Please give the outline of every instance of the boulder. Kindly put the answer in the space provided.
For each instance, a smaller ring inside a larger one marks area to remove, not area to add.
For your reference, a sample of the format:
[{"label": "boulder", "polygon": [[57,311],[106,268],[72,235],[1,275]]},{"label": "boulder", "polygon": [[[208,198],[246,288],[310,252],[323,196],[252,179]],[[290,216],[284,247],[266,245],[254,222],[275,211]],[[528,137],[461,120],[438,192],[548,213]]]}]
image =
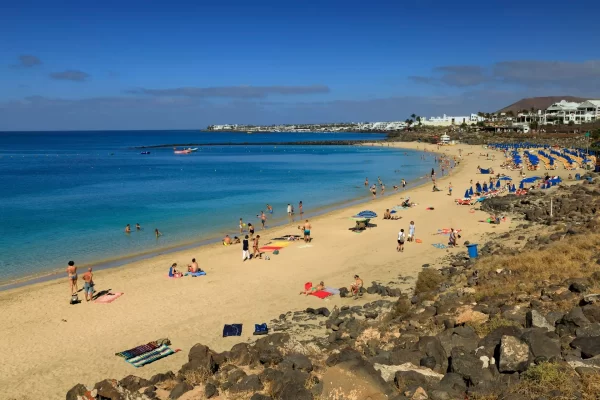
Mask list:
[{"label": "boulder", "polygon": [[578,337],[570,343],[571,347],[581,350],[581,354],[583,359],[591,358],[595,356],[600,355],[600,336],[592,336],[590,337]]},{"label": "boulder", "polygon": [[337,353],[333,353],[327,358],[325,362],[327,366],[331,367],[343,362],[354,360],[361,360],[362,356],[359,352],[351,348],[347,347]]},{"label": "boulder", "polygon": [[561,345],[558,336],[554,333],[547,332],[545,328],[539,328],[530,330],[524,333],[522,337],[523,341],[528,344],[533,360],[541,358],[547,360],[555,359],[560,359],[561,355]]},{"label": "boulder", "polygon": [[597,323],[597,322],[577,328],[575,333],[577,337],[583,337],[600,336],[600,323]]},{"label": "boulder", "polygon": [[266,395],[258,393],[256,393],[249,399],[252,400],[272,400],[272,398]]},{"label": "boulder", "polygon": [[177,399],[187,392],[193,389],[193,386],[186,382],[179,382],[171,391],[169,395],[169,399]]},{"label": "boulder", "polygon": [[259,379],[258,375],[248,375],[243,378],[229,389],[229,391],[234,393],[245,392],[255,392],[263,390],[263,385]]},{"label": "boulder", "polygon": [[592,323],[596,322],[600,322],[600,304],[596,303],[594,304],[589,304],[582,307],[582,311],[587,319]]},{"label": "boulder", "polygon": [[373,367],[380,372],[383,379],[387,382],[394,381],[398,373],[402,374],[399,376],[407,376],[417,374],[421,376],[419,383],[426,381],[429,382],[438,382],[442,379],[444,375],[435,372],[430,369],[417,366],[411,363],[405,363],[401,365],[392,365],[374,364]]},{"label": "boulder", "polygon": [[210,383],[207,383],[204,388],[204,394],[207,399],[209,399],[211,398],[219,395],[217,388],[214,384]]},{"label": "boulder", "polygon": [[97,396],[111,400],[125,400],[125,396],[118,390],[118,384],[116,380],[112,379],[106,379],[102,381],[95,384],[94,388],[97,392]]},{"label": "boulder", "polygon": [[429,357],[433,357],[435,360],[435,366],[434,370],[437,372],[442,373],[446,372],[448,365],[448,357],[446,352],[443,347],[439,338],[432,336],[422,336],[417,343],[417,347],[420,352],[425,354],[425,356]]},{"label": "boulder", "polygon": [[67,392],[66,396],[66,400],[78,400],[78,396],[82,396],[87,392],[87,388],[82,384],[77,384]]},{"label": "boulder", "polygon": [[344,298],[345,297],[350,297],[349,295],[350,293],[348,289],[349,288],[343,287],[341,288],[339,288],[340,293],[340,297]]},{"label": "boulder", "polygon": [[151,384],[155,385],[162,382],[175,379],[175,374],[171,371],[169,371],[165,373],[160,373],[153,376],[150,379]]},{"label": "boulder", "polygon": [[285,356],[282,362],[282,365],[289,366],[291,369],[303,371],[308,373],[312,371],[313,367],[312,363],[308,357],[304,355],[300,354],[292,354]]},{"label": "boulder", "polygon": [[152,385],[151,381],[132,375],[130,375],[119,381],[119,385],[125,389],[132,392],[136,392],[140,389]]},{"label": "boulder", "polygon": [[543,328],[549,331],[554,331],[555,327],[548,322],[545,317],[536,310],[531,310],[526,313],[526,328]]},{"label": "boulder", "polygon": [[499,372],[520,372],[525,371],[528,365],[529,355],[529,346],[524,342],[513,336],[504,336],[501,338],[499,358]]},{"label": "boulder", "polygon": [[565,331],[571,334],[575,334],[577,329],[586,325],[590,324],[590,322],[584,314],[581,307],[575,307],[566,314],[563,317],[557,324],[562,326]]},{"label": "boulder", "polygon": [[451,350],[456,347],[461,347],[468,351],[474,351],[478,346],[479,338],[472,327],[467,325],[445,330],[437,335],[447,355],[450,354]]},{"label": "boulder", "polygon": [[187,371],[202,369],[210,373],[214,373],[218,370],[218,366],[216,362],[214,357],[216,353],[212,351],[209,347],[198,343],[191,348],[188,357],[188,363],[184,364],[180,370],[180,374]]},{"label": "boulder", "polygon": [[259,359],[258,352],[254,347],[247,343],[238,343],[233,346],[229,352],[229,360],[235,364],[240,366],[253,365],[257,364]]},{"label": "boulder", "polygon": [[449,371],[460,375],[470,385],[476,385],[480,383],[484,380],[483,363],[478,357],[470,353],[465,349],[461,347],[457,347],[451,350]]},{"label": "boulder", "polygon": [[340,394],[352,393],[354,398],[359,399],[382,400],[388,400],[394,394],[391,387],[384,381],[379,372],[374,369],[372,365],[362,359],[355,359],[347,361],[340,362],[326,370],[322,378],[323,385],[322,398],[340,398]]}]

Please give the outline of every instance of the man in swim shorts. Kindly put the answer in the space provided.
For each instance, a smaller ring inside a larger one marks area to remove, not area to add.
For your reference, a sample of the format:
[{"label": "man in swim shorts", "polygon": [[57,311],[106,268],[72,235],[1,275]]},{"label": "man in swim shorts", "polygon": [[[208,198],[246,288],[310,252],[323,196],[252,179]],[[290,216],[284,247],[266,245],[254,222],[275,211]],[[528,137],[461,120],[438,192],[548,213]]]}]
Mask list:
[{"label": "man in swim shorts", "polygon": [[69,261],[68,264],[66,271],[67,272],[70,285],[71,295],[72,295],[78,291],[77,278],[77,268],[75,265],[74,261]]},{"label": "man in swim shorts", "polygon": [[230,239],[229,235],[226,235],[223,240],[223,245],[230,245],[231,243],[231,237]]},{"label": "man in swim shorts", "polygon": [[92,268],[90,267],[87,272],[83,275],[82,279],[84,280],[84,293],[86,300],[87,301],[91,301],[93,296],[94,290],[94,284],[93,279]]},{"label": "man in swim shorts", "polygon": [[191,264],[188,265],[188,272],[195,273],[199,271],[199,268],[198,263],[197,263],[195,258],[193,258]]},{"label": "man in swim shorts", "polygon": [[397,243],[397,251],[399,252],[403,252],[404,248],[405,236],[404,229],[401,229],[398,235]]},{"label": "man in swim shorts", "polygon": [[310,224],[308,219],[307,219],[304,225],[304,241],[306,242],[310,242],[311,240],[310,236],[311,224]]},{"label": "man in swim shorts", "polygon": [[242,242],[243,246],[243,251],[242,258],[243,256],[243,261],[245,261],[250,258],[249,249],[249,237],[247,234]]}]

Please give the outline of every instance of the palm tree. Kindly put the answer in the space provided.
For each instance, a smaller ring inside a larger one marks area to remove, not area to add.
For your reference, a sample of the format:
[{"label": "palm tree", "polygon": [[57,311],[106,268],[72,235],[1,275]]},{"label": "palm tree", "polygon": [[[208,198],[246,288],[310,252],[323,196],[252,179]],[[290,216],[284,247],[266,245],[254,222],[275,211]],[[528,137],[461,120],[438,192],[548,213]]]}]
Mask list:
[{"label": "palm tree", "polygon": [[413,113],[412,115],[411,113],[411,117],[414,121],[415,120],[417,116],[415,116],[417,115]]}]

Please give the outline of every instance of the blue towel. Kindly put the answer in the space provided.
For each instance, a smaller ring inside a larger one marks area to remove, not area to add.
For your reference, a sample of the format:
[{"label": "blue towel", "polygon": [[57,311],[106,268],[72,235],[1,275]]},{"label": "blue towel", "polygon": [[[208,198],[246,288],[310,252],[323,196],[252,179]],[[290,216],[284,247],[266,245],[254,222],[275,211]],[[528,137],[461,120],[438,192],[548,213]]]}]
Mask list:
[{"label": "blue towel", "polygon": [[268,334],[268,328],[266,323],[261,323],[263,324],[255,324],[255,330],[253,334],[256,335],[264,335]]},{"label": "blue towel", "polygon": [[225,324],[223,330],[223,337],[234,336],[241,336],[242,332],[242,324]]},{"label": "blue towel", "polygon": [[206,272],[202,271],[198,271],[200,272],[192,273],[188,273],[193,277],[202,276],[206,275]]}]

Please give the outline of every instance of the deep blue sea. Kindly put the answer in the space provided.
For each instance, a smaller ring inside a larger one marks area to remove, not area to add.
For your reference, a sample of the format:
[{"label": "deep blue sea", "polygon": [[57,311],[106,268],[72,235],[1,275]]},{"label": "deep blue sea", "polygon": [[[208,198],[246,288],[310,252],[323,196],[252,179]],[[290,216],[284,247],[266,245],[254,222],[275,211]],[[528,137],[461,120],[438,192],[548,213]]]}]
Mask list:
[{"label": "deep blue sea", "polygon": [[[299,200],[304,202],[304,212],[309,216],[347,201],[369,197],[363,185],[365,177],[374,183],[380,175],[388,192],[403,178],[410,183],[427,173],[434,164],[433,159],[421,160],[421,152],[393,150],[385,147],[278,145],[206,146],[189,155],[174,155],[172,148],[150,149],[151,155],[142,155],[134,146],[180,143],[234,143],[287,142],[325,140],[380,140],[383,135],[345,133],[341,134],[254,134],[181,131],[154,131],[96,132],[44,132],[0,133],[0,282],[64,269],[70,259],[81,265],[103,262],[193,243],[201,243],[227,234],[236,235],[239,218],[260,226],[257,215],[269,203],[275,208],[266,225],[286,221],[286,205],[291,202],[297,210]],[[129,223],[133,228],[137,222],[143,227],[141,231],[124,234],[124,226]],[[164,234],[158,239],[153,235],[156,227]]]}]

